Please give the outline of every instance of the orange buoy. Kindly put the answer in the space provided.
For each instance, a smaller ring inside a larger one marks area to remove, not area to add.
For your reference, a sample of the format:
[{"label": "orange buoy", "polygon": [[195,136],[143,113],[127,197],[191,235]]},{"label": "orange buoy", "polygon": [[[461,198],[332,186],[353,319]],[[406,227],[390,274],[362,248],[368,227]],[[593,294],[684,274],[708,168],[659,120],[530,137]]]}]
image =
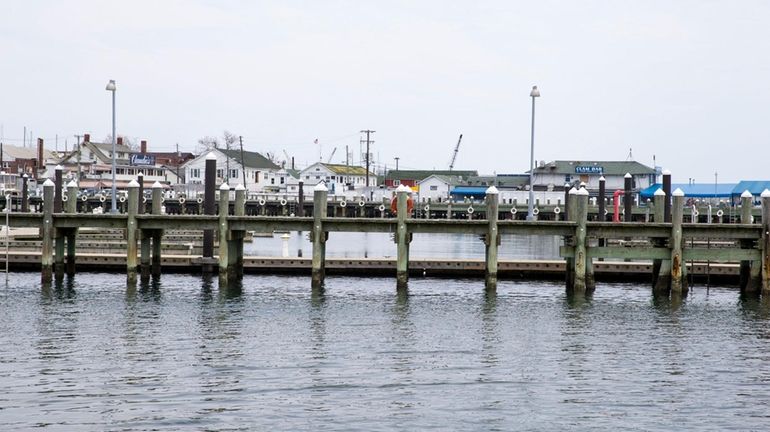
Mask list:
[{"label": "orange buoy", "polygon": [[[412,213],[414,206],[414,202],[411,196],[408,196],[407,203],[407,213],[410,214]],[[391,212],[396,213],[397,213],[398,203],[397,205],[398,200],[396,195],[391,201]]]}]

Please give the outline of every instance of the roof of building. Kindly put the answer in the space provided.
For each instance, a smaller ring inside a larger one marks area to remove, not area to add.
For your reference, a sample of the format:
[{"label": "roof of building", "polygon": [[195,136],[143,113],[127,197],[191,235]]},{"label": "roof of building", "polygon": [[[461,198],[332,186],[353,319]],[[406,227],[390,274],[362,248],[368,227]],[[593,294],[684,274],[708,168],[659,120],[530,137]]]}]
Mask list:
[{"label": "roof of building", "polygon": [[[110,153],[112,150],[112,143],[104,143],[90,142],[90,144],[103,152]],[[135,152],[129,146],[122,144],[117,144],[116,142],[115,147],[117,153],[128,153]]]},{"label": "roof of building", "polygon": [[[3,144],[3,155],[5,160],[14,159],[37,159],[37,150],[36,148],[16,146],[7,144]],[[44,148],[44,159],[57,159],[56,153]]]},{"label": "roof of building", "polygon": [[450,175],[436,174],[432,174],[416,182],[419,184],[425,182],[432,178],[438,179],[449,185],[453,186],[457,185],[464,184],[464,178],[461,176]]},{"label": "roof of building", "polygon": [[411,180],[420,181],[432,175],[440,175],[460,177],[466,178],[473,176],[478,176],[478,172],[474,170],[398,170],[391,170],[386,174],[385,179],[388,180]]},{"label": "roof of building", "polygon": [[465,183],[470,186],[491,186],[493,185],[499,188],[516,189],[520,189],[529,184],[529,175],[525,174],[498,174],[500,175],[486,176],[476,176],[468,178]]},{"label": "roof of building", "polygon": [[[694,184],[672,184],[671,190],[681,189],[684,193],[686,197],[699,198],[726,198],[730,196],[736,186],[734,183],[726,184],[718,184],[696,183]],[[652,199],[656,191],[662,188],[661,184],[657,183],[639,192],[642,199]]]},{"label": "roof of building", "polygon": [[[277,170],[282,168],[259,153],[249,151],[217,149],[226,156],[240,163],[247,168],[251,168],[272,169]],[[243,154],[243,160],[241,159]]]},{"label": "roof of building", "polygon": [[770,181],[749,180],[740,181],[733,189],[732,194],[733,196],[737,195],[740,196],[744,191],[748,190],[751,194],[755,196],[759,196],[765,189],[770,189]]},{"label": "roof of building", "polygon": [[622,176],[628,173],[635,175],[641,175],[656,174],[656,170],[636,161],[570,161],[559,160],[549,162],[534,169],[535,174],[584,174]]},{"label": "roof of building", "polygon": [[[335,174],[340,175],[355,175],[366,176],[367,172],[365,167],[350,165],[321,163],[321,165],[325,167]],[[370,172],[369,175],[374,177],[374,174]]]}]

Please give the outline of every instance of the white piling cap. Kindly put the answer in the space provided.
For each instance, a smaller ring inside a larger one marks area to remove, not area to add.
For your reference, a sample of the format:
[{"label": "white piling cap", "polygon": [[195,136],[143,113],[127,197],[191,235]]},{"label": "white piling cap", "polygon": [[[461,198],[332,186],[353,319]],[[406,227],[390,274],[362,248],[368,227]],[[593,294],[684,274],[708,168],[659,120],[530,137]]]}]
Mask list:
[{"label": "white piling cap", "polygon": [[577,188],[573,187],[569,190],[568,194],[570,195],[577,194],[578,191]]},{"label": "white piling cap", "polygon": [[25,172],[25,174],[23,174],[22,178],[26,178],[24,179],[28,178],[28,176]]},{"label": "white piling cap", "polygon": [[660,188],[655,191],[654,196],[664,196],[666,195],[665,190],[664,192],[662,188]]},{"label": "white piling cap", "polygon": [[128,184],[127,186],[130,188],[137,188],[139,187],[139,183],[135,180],[131,180]]},{"label": "white piling cap", "polygon": [[328,189],[323,181],[321,181],[315,186],[313,190],[316,191],[328,191]]},{"label": "white piling cap", "polygon": [[681,197],[685,196],[685,194],[682,190],[681,188],[677,188],[674,192],[673,190],[672,196]]},{"label": "white piling cap", "polygon": [[160,188],[164,187],[158,182],[160,181],[156,181],[152,186],[153,190],[155,188]]},{"label": "white piling cap", "polygon": [[221,190],[219,191],[228,191],[230,190],[230,186],[225,182],[223,182],[219,189]]},{"label": "white piling cap", "polygon": [[599,181],[606,181],[605,177],[602,175],[601,177],[600,175]]},{"label": "white piling cap", "polygon": [[243,184],[238,184],[235,188],[236,191],[241,191],[246,189]]},{"label": "white piling cap", "polygon": [[403,184],[401,184],[397,187],[396,192],[399,193],[405,192],[409,192],[411,191],[410,188],[409,188]]},{"label": "white piling cap", "polygon": [[62,166],[57,164],[55,167],[55,170],[63,170],[63,167]]},{"label": "white piling cap", "polygon": [[46,180],[43,185],[44,187],[51,186],[55,186],[54,182],[53,182],[50,178]]},{"label": "white piling cap", "polygon": [[215,154],[213,153],[215,152],[209,152],[206,157],[205,159],[208,160],[215,160],[217,159]]},{"label": "white piling cap", "polygon": [[577,195],[584,196],[588,196],[589,194],[589,192],[584,188],[580,188],[576,193]]},{"label": "white piling cap", "polygon": [[580,187],[583,188],[587,185],[586,183],[581,181],[580,183]]},{"label": "white piling cap", "polygon": [[662,171],[662,175],[671,175],[671,171],[667,169],[665,169]]},{"label": "white piling cap", "polygon": [[568,183],[564,183],[566,184],[564,186],[565,190],[569,189],[571,185]]},{"label": "white piling cap", "polygon": [[627,172],[624,176],[624,178],[632,178],[632,175],[631,174]]},{"label": "white piling cap", "polygon": [[766,189],[765,188],[761,194],[762,199],[763,198],[767,198],[770,197],[770,190]]},{"label": "white piling cap", "polygon": [[67,184],[67,188],[79,187],[78,186],[78,185],[73,179]]},{"label": "white piling cap", "polygon": [[751,198],[754,196],[747,190],[746,190],[741,194],[741,198]]},{"label": "white piling cap", "polygon": [[489,195],[495,195],[499,194],[499,190],[493,185],[486,190],[486,194]]}]

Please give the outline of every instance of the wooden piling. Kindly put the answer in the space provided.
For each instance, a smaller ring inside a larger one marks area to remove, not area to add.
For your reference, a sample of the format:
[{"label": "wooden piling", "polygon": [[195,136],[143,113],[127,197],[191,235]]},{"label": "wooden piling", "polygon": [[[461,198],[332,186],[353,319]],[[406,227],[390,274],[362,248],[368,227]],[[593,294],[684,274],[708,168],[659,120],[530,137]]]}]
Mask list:
[{"label": "wooden piling", "polygon": [[219,241],[218,256],[219,274],[220,280],[228,278],[229,258],[228,227],[228,223],[227,219],[229,212],[229,194],[230,188],[227,183],[222,183],[219,189],[219,204],[218,208],[219,220]]},{"label": "wooden piling", "polygon": [[[151,231],[152,242],[151,271],[152,276],[157,277],[161,274],[162,247],[161,249],[163,230],[159,229]],[[163,187],[157,180],[152,187],[152,200],[151,213],[154,215],[162,215]]]},{"label": "wooden piling", "polygon": [[683,246],[682,225],[683,219],[684,193],[681,189],[677,189],[673,192],[672,215],[672,224],[670,244],[671,250],[671,293],[680,295],[687,291],[687,285],[685,277],[684,263],[682,250]]},{"label": "wooden piling", "polygon": [[[671,265],[669,260],[655,259],[653,262],[653,291],[656,293],[668,293],[670,288],[671,276]],[[654,217],[655,223],[662,223],[665,219],[665,205],[666,197],[665,193],[662,189],[658,189],[655,193],[654,198]],[[667,238],[658,238],[652,241],[655,247],[663,247],[666,242]]]},{"label": "wooden piling", "polygon": [[[606,180],[604,176],[600,176],[599,181],[598,199],[597,200],[598,208],[597,213],[598,211],[597,220],[603,222],[607,221],[605,213],[606,209]],[[604,246],[604,239],[599,239],[599,246]]]},{"label": "wooden piling", "polygon": [[585,292],[587,288],[586,281],[586,233],[587,213],[588,193],[585,188],[582,188],[575,193],[574,217],[577,224],[575,231],[574,241],[575,245],[574,250],[574,273],[573,292],[578,293]]},{"label": "wooden piling", "polygon": [[406,220],[408,216],[408,209],[407,205],[409,188],[401,184],[397,189],[397,225],[396,232],[397,254],[396,272],[397,286],[402,287],[406,286],[408,279],[409,243],[409,234],[406,225]]},{"label": "wooden piling", "polygon": [[671,172],[668,170],[662,170],[662,189],[665,194],[664,209],[664,222],[670,223],[672,221],[671,208],[671,199],[672,195],[671,184]]},{"label": "wooden piling", "polygon": [[[67,245],[65,271],[70,276],[74,276],[75,272],[76,256],[76,239],[78,231],[78,228],[69,228],[66,233],[66,241]],[[67,192],[66,213],[73,214],[77,213],[77,197],[79,188],[76,182],[73,179],[67,186]]]},{"label": "wooden piling", "polygon": [[[64,264],[65,242],[64,230],[54,229],[54,274],[56,279],[62,279],[64,275]],[[57,214],[63,212],[63,176],[62,178],[63,166],[57,165],[54,170],[54,194],[53,213]]]},{"label": "wooden piling", "polygon": [[[204,214],[209,215],[214,215],[215,211],[215,199],[216,165],[217,160],[215,153],[211,152],[206,156],[205,165],[204,203]],[[208,229],[203,231],[203,250],[202,252],[203,258],[213,258],[214,235],[213,230]],[[202,270],[205,272],[210,272],[213,270],[210,265],[204,264]]]},{"label": "wooden piling", "polygon": [[499,192],[495,186],[490,186],[486,191],[486,210],[488,225],[488,229],[485,238],[485,246],[486,250],[485,259],[485,275],[487,288],[495,288],[497,283],[498,263],[498,249],[501,240],[497,226],[498,222]]},{"label": "wooden piling", "polygon": [[761,240],[761,254],[762,258],[761,263],[761,287],[762,295],[765,296],[770,295],[770,190],[766,189],[761,194],[762,211],[761,216],[762,229]]},{"label": "wooden piling", "polygon": [[28,175],[23,173],[22,178],[22,191],[21,212],[24,213],[29,212],[29,196]]},{"label": "wooden piling", "polygon": [[323,229],[322,219],[326,217],[327,211],[327,202],[328,190],[322,181],[314,187],[313,218],[313,227],[311,233],[311,238],[313,243],[312,258],[312,266],[311,275],[313,288],[319,288],[323,286],[325,275],[325,251],[326,233]]},{"label": "wooden piling", "polygon": [[41,279],[43,283],[51,283],[53,276],[53,236],[54,234],[53,213],[54,193],[55,183],[49,179],[43,183],[43,212],[42,239],[41,256]]},{"label": "wooden piling", "polygon": [[[574,253],[573,255],[565,258],[565,280],[567,291],[571,292],[574,285]],[[569,217],[564,220],[574,222],[576,213],[576,197],[577,189],[573,187],[568,190],[568,196],[566,206],[570,210],[568,215]],[[570,235],[564,237],[564,242],[565,246],[574,248],[574,236]]]},{"label": "wooden piling", "polygon": [[[740,262],[739,277],[739,284],[741,291],[746,293],[751,292],[759,292],[760,281],[755,279],[754,281],[751,280],[752,266],[752,262],[748,260],[743,260]],[[752,219],[753,195],[746,189],[741,195],[740,224],[752,224]],[[738,241],[741,249],[751,249],[753,246],[753,241],[748,239]],[[761,276],[761,263],[756,263],[755,270],[760,270],[760,274],[755,276]]]},{"label": "wooden piling", "polygon": [[[230,230],[228,241],[228,267],[230,274],[239,277],[243,277],[243,242],[246,231],[236,231]],[[241,183],[235,187],[235,193],[234,216],[245,216],[245,211],[246,189]]]},{"label": "wooden piling", "polygon": [[126,230],[127,250],[127,269],[127,282],[130,284],[135,284],[137,279],[137,251],[138,227],[136,216],[138,211],[139,191],[139,183],[133,180],[128,184],[127,215],[127,226]]},{"label": "wooden piling", "polygon": [[299,181],[298,186],[298,201],[297,216],[300,217],[304,217],[304,183],[303,181]]},{"label": "wooden piling", "polygon": [[631,173],[626,173],[624,177],[624,222],[632,222],[633,207],[632,188],[632,183],[633,179]]}]

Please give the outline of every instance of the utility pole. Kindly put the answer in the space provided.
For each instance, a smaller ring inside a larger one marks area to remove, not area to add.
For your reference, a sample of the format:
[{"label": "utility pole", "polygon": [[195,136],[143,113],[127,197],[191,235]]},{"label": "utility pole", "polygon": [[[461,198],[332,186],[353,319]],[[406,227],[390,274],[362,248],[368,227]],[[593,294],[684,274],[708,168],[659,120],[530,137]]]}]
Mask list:
[{"label": "utility pole", "polygon": [[365,157],[366,165],[366,187],[369,188],[369,180],[370,152],[370,144],[374,143],[374,141],[370,140],[370,134],[374,133],[377,131],[369,130],[362,130],[361,133],[366,133],[366,159]]},{"label": "utility pole", "polygon": [[26,148],[27,131],[26,126],[24,126],[23,139],[23,147]]},{"label": "utility pole", "polygon": [[81,135],[75,135],[77,139],[77,175],[78,185],[81,179],[81,145],[80,141]]},{"label": "utility pole", "polygon": [[243,174],[243,185],[245,189],[246,187],[246,182],[247,184],[246,177],[246,171],[244,154],[243,145],[243,141],[242,136],[239,136],[240,149],[241,157],[241,162]]},{"label": "utility pole", "polygon": [[176,143],[176,172],[177,184],[180,184],[179,169],[180,164],[181,156],[179,149],[179,145],[180,144]]}]

